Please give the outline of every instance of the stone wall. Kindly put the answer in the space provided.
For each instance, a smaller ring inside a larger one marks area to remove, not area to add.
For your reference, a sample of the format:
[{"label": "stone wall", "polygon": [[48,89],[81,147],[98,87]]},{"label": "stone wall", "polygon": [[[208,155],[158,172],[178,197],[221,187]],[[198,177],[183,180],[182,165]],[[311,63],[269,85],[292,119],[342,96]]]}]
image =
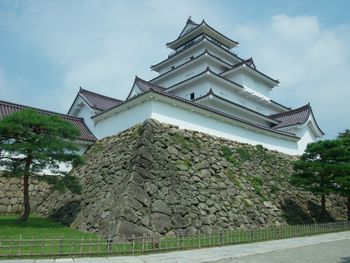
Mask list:
[{"label": "stone wall", "polygon": [[[117,135],[100,140],[87,152],[85,164],[74,170],[72,174],[78,178],[83,188],[80,196],[67,192],[63,194],[55,192],[37,207],[37,211],[47,216],[53,217],[80,230],[95,232],[105,236],[111,234],[115,237],[148,234],[172,235],[188,233],[193,234],[232,229],[262,227],[292,223],[311,223],[319,220],[319,199],[311,194],[300,190],[290,185],[288,179],[292,171],[291,162],[295,157],[264,149],[262,146],[253,146],[230,141],[196,132],[183,130],[150,119],[143,123]],[[345,218],[345,204],[343,199],[333,196],[327,199],[328,219]]]},{"label": "stone wall", "polygon": [[[4,172],[0,171],[0,214],[11,214],[18,213],[22,212],[23,208],[23,196],[22,179],[17,177],[11,177],[7,176]],[[42,203],[44,199],[48,197],[48,195],[52,193],[52,186],[45,182],[34,178],[30,178],[29,192],[31,205],[32,210],[35,210],[38,205]]]}]

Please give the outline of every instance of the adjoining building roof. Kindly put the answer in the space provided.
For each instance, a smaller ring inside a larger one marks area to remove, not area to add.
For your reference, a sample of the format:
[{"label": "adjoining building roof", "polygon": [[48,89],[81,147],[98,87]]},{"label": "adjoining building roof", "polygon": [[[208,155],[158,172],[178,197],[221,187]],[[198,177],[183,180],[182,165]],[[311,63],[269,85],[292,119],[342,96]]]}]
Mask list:
[{"label": "adjoining building roof", "polygon": [[27,108],[34,109],[43,114],[50,115],[56,115],[69,122],[79,129],[80,133],[80,140],[85,141],[91,142],[95,142],[97,139],[85,124],[83,119],[63,114],[45,110],[23,105],[13,103],[5,101],[0,101],[0,120],[5,117],[10,115],[13,113]]},{"label": "adjoining building roof", "polygon": [[80,88],[78,94],[78,95],[82,95],[91,108],[103,111],[107,110],[121,103],[123,101],[121,100],[120,100],[93,92],[87,90],[82,88]]},{"label": "adjoining building roof", "polygon": [[291,138],[295,140],[300,139],[295,134],[283,131],[273,129],[257,124],[251,122],[229,114],[220,111],[212,108],[181,97],[175,95],[167,92],[163,89],[159,89],[160,86],[156,86],[156,89],[153,88],[154,84],[148,82],[139,78],[145,86],[145,91],[132,97],[118,105],[104,112],[102,112],[92,117],[94,119],[99,116],[103,115],[108,112],[136,99],[145,94],[152,92],[160,95],[164,97],[185,103],[192,106],[212,113],[217,114],[235,121],[246,125],[252,127],[269,132],[277,134]]},{"label": "adjoining building roof", "polygon": [[273,127],[273,129],[277,129],[287,127],[298,125],[301,125],[307,122],[310,116],[310,114],[313,118],[316,126],[319,131],[324,135],[324,133],[319,127],[314,117],[312,109],[310,105],[310,103],[296,109],[291,110],[286,112],[275,114],[268,116],[276,120],[280,121],[280,123]]},{"label": "adjoining building roof", "polygon": [[134,85],[136,84],[143,92],[148,91],[150,89],[158,90],[159,91],[164,91],[165,88],[164,88],[160,86],[144,80],[136,76],[135,78]]}]

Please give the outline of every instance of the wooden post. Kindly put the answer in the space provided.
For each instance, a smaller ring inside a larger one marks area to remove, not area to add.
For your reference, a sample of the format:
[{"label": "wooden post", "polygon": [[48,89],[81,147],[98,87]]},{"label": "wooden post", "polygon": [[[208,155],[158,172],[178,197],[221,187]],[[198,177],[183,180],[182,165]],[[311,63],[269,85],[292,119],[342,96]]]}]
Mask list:
[{"label": "wooden post", "polygon": [[63,250],[63,237],[62,235],[59,241],[59,254],[61,257]]},{"label": "wooden post", "polygon": [[135,253],[135,235],[132,235],[132,255],[136,254]]},{"label": "wooden post", "polygon": [[144,254],[145,238],[145,234],[143,234],[142,240],[141,253],[142,254]]},{"label": "wooden post", "polygon": [[84,234],[81,239],[80,250],[80,255],[84,254],[83,253],[83,246],[84,238]]},{"label": "wooden post", "polygon": [[22,238],[22,234],[20,234],[19,237],[19,247],[18,245],[19,249],[18,252],[18,256],[21,256],[21,252]]},{"label": "wooden post", "polygon": [[30,254],[32,257],[33,253],[34,239],[34,238],[32,235],[32,239],[30,249]]},{"label": "wooden post", "polygon": [[98,236],[97,250],[97,255],[101,254],[100,253],[100,236]]}]

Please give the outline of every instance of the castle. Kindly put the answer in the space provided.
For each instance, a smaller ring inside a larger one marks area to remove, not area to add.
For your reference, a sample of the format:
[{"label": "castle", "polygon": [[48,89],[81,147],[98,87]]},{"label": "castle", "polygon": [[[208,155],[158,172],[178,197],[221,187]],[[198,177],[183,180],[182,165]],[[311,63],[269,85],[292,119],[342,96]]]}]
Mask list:
[{"label": "castle", "polygon": [[227,139],[254,145],[260,144],[269,149],[295,155],[302,154],[308,143],[316,141],[323,136],[323,131],[318,126],[309,103],[294,110],[271,99],[270,92],[279,85],[279,81],[258,70],[252,58],[244,59],[240,57],[231,50],[238,46],[238,42],[231,39],[211,27],[203,20],[200,24],[196,23],[189,18],[178,37],[165,45],[173,50],[166,59],[150,67],[159,74],[157,77],[147,81],[137,76],[125,101],[109,97],[80,88],[65,118],[76,123],[85,136],[82,141],[88,138],[88,144],[97,139],[116,134],[150,118],[182,128],[205,133]]}]

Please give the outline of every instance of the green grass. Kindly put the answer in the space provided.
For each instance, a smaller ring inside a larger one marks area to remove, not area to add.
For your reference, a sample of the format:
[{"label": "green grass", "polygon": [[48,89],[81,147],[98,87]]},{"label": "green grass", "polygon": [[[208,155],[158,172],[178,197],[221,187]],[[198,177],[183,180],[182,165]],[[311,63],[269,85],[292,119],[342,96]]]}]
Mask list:
[{"label": "green grass", "polygon": [[47,219],[42,218],[36,215],[32,215],[26,223],[17,223],[17,216],[0,216],[0,258],[38,258],[78,256],[132,255],[137,255],[146,253],[170,251],[227,245],[256,242],[261,241],[301,236],[305,236],[342,231],[350,230],[350,224],[347,222],[305,225],[301,226],[290,226],[290,225],[260,229],[242,230],[235,230],[227,232],[210,234],[168,238],[161,237],[137,238],[131,238],[115,243],[108,244],[107,240],[90,233],[83,233]]},{"label": "green grass", "polygon": [[58,238],[62,237],[67,238],[82,238],[82,236],[89,238],[93,238],[97,239],[97,236],[95,234],[87,233],[82,232],[68,227],[61,224],[45,218],[40,217],[39,215],[31,214],[27,222],[18,222],[19,215],[0,215],[0,239],[18,239],[21,234],[23,238]]}]

